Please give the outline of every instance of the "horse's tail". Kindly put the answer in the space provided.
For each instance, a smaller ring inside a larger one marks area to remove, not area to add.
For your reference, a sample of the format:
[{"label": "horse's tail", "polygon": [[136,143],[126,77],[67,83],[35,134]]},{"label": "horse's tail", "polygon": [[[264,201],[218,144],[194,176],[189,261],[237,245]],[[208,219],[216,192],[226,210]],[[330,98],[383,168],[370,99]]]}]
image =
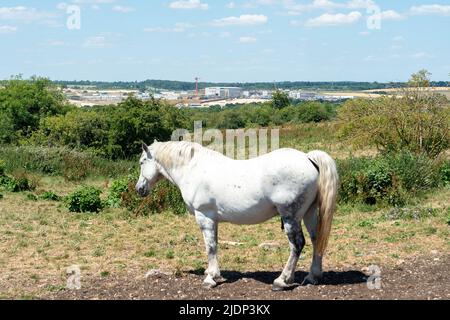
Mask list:
[{"label": "horse's tail", "polygon": [[327,153],[320,151],[313,151],[307,154],[308,158],[316,165],[319,171],[317,202],[319,209],[317,229],[317,243],[316,247],[318,255],[323,256],[327,246],[331,228],[332,221],[336,206],[336,201],[339,183],[339,178],[335,162]]}]

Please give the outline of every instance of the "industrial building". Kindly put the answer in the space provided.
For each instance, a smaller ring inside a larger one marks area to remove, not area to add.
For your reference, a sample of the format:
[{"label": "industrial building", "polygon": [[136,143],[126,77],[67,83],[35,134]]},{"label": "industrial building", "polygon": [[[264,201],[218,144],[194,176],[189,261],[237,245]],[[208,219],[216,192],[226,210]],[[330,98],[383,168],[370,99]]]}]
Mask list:
[{"label": "industrial building", "polygon": [[205,96],[209,98],[234,99],[242,96],[243,92],[242,88],[236,87],[210,87],[205,89]]}]

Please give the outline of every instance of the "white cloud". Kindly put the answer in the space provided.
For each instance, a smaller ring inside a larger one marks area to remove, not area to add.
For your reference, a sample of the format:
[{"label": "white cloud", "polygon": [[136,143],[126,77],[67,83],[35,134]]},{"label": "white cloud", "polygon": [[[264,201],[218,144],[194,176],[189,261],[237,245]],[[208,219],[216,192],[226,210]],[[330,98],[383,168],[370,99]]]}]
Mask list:
[{"label": "white cloud", "polygon": [[413,58],[416,59],[429,59],[434,57],[433,55],[426,52],[418,52],[410,56]]},{"label": "white cloud", "polygon": [[254,43],[258,40],[255,37],[245,36],[239,38],[239,43]]},{"label": "white cloud", "polygon": [[374,1],[370,0],[350,0],[346,5],[347,8],[352,9],[365,9],[370,8],[376,5]]},{"label": "white cloud", "polygon": [[95,5],[106,4],[110,4],[115,2],[115,0],[73,0],[73,3],[78,4],[86,4]]},{"label": "white cloud", "polygon": [[354,11],[347,14],[331,14],[327,13],[315,18],[308,20],[305,25],[308,27],[335,26],[342,25],[349,25],[354,23],[360,20],[362,16],[361,12]]},{"label": "white cloud", "polygon": [[383,11],[377,14],[372,15],[373,18],[383,20],[401,20],[405,18],[404,16],[393,10],[386,10],[388,11]]},{"label": "white cloud", "polygon": [[10,20],[26,22],[32,22],[48,20],[56,17],[51,13],[43,11],[39,11],[36,9],[23,6],[17,6],[15,7],[0,7],[0,20]]},{"label": "white cloud", "polygon": [[123,6],[117,5],[113,7],[113,10],[117,12],[124,13],[128,13],[134,11],[134,8],[129,6]]},{"label": "white cloud", "polygon": [[212,25],[217,27],[232,26],[250,26],[261,25],[267,23],[268,19],[267,16],[263,15],[242,15],[238,17],[234,16],[215,20],[212,23]]},{"label": "white cloud", "polygon": [[426,5],[414,6],[410,8],[410,12],[415,15],[430,15],[434,14],[439,15],[450,16],[450,5],[449,5],[430,4],[432,5]]},{"label": "white cloud", "polygon": [[0,34],[5,34],[14,33],[16,32],[18,28],[14,26],[10,26],[6,25],[4,26],[0,26]]},{"label": "white cloud", "polygon": [[152,27],[146,28],[145,27],[144,32],[152,33],[159,32],[175,32],[179,33],[187,31],[186,30],[194,27],[194,25],[187,23],[177,23],[172,27]]},{"label": "white cloud", "polygon": [[181,1],[176,1],[169,4],[170,9],[195,9],[208,10],[209,6],[208,4],[204,3],[203,3],[199,0],[179,0]]}]

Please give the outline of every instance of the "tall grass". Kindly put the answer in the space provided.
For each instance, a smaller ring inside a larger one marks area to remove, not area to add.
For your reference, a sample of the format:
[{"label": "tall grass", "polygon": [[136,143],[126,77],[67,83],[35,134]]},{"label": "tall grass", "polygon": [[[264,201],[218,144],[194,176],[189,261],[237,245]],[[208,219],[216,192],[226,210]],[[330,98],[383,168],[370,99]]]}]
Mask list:
[{"label": "tall grass", "polygon": [[111,161],[89,153],[76,151],[71,149],[59,147],[34,147],[24,146],[20,147],[8,146],[2,146],[0,149],[0,158],[4,163],[4,167],[7,172],[13,172],[17,170],[26,170],[24,171],[54,176],[62,176],[71,181],[79,181],[89,177],[107,177],[114,178],[126,175],[137,167],[137,161],[121,160],[123,161]]}]

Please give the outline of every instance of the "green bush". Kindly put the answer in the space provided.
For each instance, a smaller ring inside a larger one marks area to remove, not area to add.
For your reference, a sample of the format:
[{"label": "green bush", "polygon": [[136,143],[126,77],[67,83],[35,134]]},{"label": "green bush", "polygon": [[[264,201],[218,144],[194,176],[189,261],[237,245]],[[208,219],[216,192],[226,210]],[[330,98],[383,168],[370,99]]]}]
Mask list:
[{"label": "green bush", "polygon": [[103,209],[103,205],[102,201],[100,197],[102,191],[94,187],[88,186],[84,186],[79,189],[71,194],[66,198],[66,206],[70,212],[91,212],[98,213]]},{"label": "green bush", "polygon": [[61,201],[62,199],[63,198],[52,191],[47,191],[40,195],[40,197],[42,200],[51,201]]},{"label": "green bush", "polygon": [[6,163],[2,160],[0,160],[0,177],[4,176],[6,173]]},{"label": "green bush", "polygon": [[123,179],[116,180],[114,181],[109,189],[109,192],[108,197],[106,201],[107,206],[114,208],[118,208],[121,206],[122,202],[122,195],[128,191],[128,186],[130,182],[130,178],[121,178]]},{"label": "green bush", "polygon": [[440,168],[439,173],[441,181],[444,186],[446,186],[450,184],[450,160],[449,162],[448,160],[444,162]]},{"label": "green bush", "polygon": [[415,197],[420,195],[440,185],[439,167],[434,161],[423,155],[414,155],[407,151],[394,154],[383,155],[373,158],[352,158],[338,161],[338,167],[340,175],[341,185],[339,194],[340,200],[347,203],[352,202],[370,204],[387,204],[397,206],[403,206]]},{"label": "green bush", "polygon": [[34,191],[38,185],[38,181],[36,177],[31,176],[23,171],[19,171],[10,176],[6,175],[0,176],[0,186],[11,192]]},{"label": "green bush", "polygon": [[0,193],[0,199],[1,201],[4,197],[3,194]]}]

